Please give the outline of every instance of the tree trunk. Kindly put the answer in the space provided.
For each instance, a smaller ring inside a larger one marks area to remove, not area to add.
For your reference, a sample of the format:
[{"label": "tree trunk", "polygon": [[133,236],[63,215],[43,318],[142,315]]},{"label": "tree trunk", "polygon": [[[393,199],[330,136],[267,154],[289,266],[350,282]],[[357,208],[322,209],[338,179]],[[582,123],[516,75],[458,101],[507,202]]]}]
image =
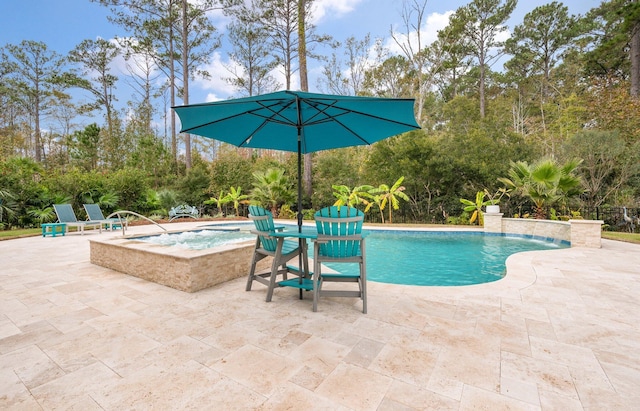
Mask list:
[{"label": "tree trunk", "polygon": [[[172,153],[174,162],[176,166],[176,172],[178,172],[177,162],[178,164],[177,155],[176,124],[176,118],[175,111],[171,109],[171,135]],[[175,74],[174,59],[170,58],[169,66],[170,76],[169,80],[170,94],[170,105],[171,107],[175,106]],[[169,55],[172,56],[174,55],[174,49],[173,45],[174,43],[173,26],[171,23],[169,26]]]},{"label": "tree trunk", "polygon": [[42,160],[41,145],[42,145],[41,140],[40,117],[40,106],[39,89],[36,84],[36,94],[34,111],[35,111],[34,115],[35,125],[35,159],[39,164]]},{"label": "tree trunk", "polygon": [[[183,81],[183,102],[185,105],[189,104],[189,81],[188,58],[188,27],[187,4],[187,0],[182,0],[182,59]],[[184,134],[185,144],[185,156],[186,170],[189,171],[192,165],[191,156],[191,141],[190,134]]]},{"label": "tree trunk", "polygon": [[484,55],[482,55],[479,62],[480,69],[479,82],[479,89],[480,111],[480,115],[483,120],[485,117],[485,66]]},{"label": "tree trunk", "polygon": [[638,99],[640,96],[640,21],[634,25],[632,33],[631,42],[630,52],[631,68],[631,86],[630,93],[633,98]]},{"label": "tree trunk", "polygon": [[[307,61],[306,48],[306,36],[305,31],[306,25],[305,4],[305,0],[299,0],[298,5],[298,35],[299,39],[298,44],[299,66],[300,78],[300,86],[302,91],[308,91]],[[312,194],[312,158],[310,153],[304,154],[304,162],[303,183],[304,191],[307,197],[311,198]]]}]

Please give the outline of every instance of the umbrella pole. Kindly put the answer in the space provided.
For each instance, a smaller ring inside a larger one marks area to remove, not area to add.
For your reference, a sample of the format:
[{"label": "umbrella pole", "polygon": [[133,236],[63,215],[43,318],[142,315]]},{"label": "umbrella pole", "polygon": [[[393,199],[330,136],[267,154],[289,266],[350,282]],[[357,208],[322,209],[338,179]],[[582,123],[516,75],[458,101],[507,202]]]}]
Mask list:
[{"label": "umbrella pole", "polygon": [[[298,113],[297,135],[298,139],[297,144],[297,154],[298,156],[297,161],[298,185],[297,208],[297,217],[298,233],[302,232],[303,215],[302,214],[302,167],[301,146],[302,122],[300,105],[300,101],[296,96],[296,100]],[[299,263],[298,267],[301,274],[299,277],[300,284],[304,281],[302,273],[303,269],[304,269],[302,252],[307,253],[306,249],[307,245],[306,239],[299,237],[299,247],[300,251],[299,258]],[[299,287],[299,298],[303,300],[303,289]],[[305,271],[304,276],[306,277],[307,273]]]}]

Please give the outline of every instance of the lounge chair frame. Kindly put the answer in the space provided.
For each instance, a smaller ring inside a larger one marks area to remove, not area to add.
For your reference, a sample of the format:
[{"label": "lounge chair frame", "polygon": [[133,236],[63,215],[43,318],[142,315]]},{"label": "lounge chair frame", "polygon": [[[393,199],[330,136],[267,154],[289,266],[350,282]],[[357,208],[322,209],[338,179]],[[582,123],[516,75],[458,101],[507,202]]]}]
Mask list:
[{"label": "lounge chair frame", "polygon": [[105,218],[99,205],[94,203],[89,204],[82,204],[85,210],[89,221],[92,222],[99,222],[107,228],[113,232],[114,227],[119,227],[123,229],[124,232],[124,226],[128,225],[128,220],[124,219],[116,218]]},{"label": "lounge chair frame", "polygon": [[102,223],[98,222],[88,221],[79,221],[76,216],[71,204],[54,204],[53,206],[56,214],[58,218],[58,222],[66,224],[67,227],[77,227],[83,236],[85,227],[96,228],[102,233]]}]

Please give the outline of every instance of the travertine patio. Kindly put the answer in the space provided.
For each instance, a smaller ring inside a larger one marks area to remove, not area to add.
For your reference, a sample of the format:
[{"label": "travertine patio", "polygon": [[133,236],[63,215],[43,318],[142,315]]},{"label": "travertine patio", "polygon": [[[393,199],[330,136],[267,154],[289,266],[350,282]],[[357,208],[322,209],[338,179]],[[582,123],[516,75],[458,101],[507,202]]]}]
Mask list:
[{"label": "travertine patio", "polygon": [[[497,283],[457,288],[395,286],[369,282],[369,314],[363,315],[356,299],[322,299],[317,314],[311,311],[311,299],[299,300],[295,289],[277,289],[272,303],[264,303],[266,288],[255,286],[252,292],[244,292],[244,277],[195,293],[183,292],[93,265],[89,261],[89,239],[118,233],[90,233],[51,238],[34,237],[0,242],[0,409],[33,410],[48,409],[101,410],[184,409],[471,410],[638,410],[640,397],[640,246],[603,240],[602,249],[578,248],[520,254],[509,258],[507,277]],[[133,227],[128,232],[158,231],[152,226]],[[180,223],[171,227],[194,227],[199,223]]]}]

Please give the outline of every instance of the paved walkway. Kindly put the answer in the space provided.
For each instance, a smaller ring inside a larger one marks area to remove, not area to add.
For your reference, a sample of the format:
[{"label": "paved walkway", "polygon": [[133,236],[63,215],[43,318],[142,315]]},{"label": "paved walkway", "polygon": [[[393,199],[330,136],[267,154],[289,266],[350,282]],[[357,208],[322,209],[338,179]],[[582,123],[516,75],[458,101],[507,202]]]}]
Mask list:
[{"label": "paved walkway", "polygon": [[[61,237],[36,237],[0,242],[0,409],[30,410],[51,409],[92,410],[244,409],[409,410],[640,410],[640,246],[603,240],[603,249],[569,249],[518,254],[508,260],[508,277],[496,283],[456,288],[394,286],[369,282],[369,314],[363,315],[357,299],[321,299],[318,313],[311,312],[311,299],[299,300],[295,289],[277,289],[272,303],[264,303],[266,289],[256,284],[252,292],[244,292],[244,277],[191,295],[93,265],[89,261],[88,238],[115,234],[87,232],[84,236],[74,233]],[[131,232],[158,231],[148,226],[130,228]],[[178,223],[187,227],[198,223]]]}]

